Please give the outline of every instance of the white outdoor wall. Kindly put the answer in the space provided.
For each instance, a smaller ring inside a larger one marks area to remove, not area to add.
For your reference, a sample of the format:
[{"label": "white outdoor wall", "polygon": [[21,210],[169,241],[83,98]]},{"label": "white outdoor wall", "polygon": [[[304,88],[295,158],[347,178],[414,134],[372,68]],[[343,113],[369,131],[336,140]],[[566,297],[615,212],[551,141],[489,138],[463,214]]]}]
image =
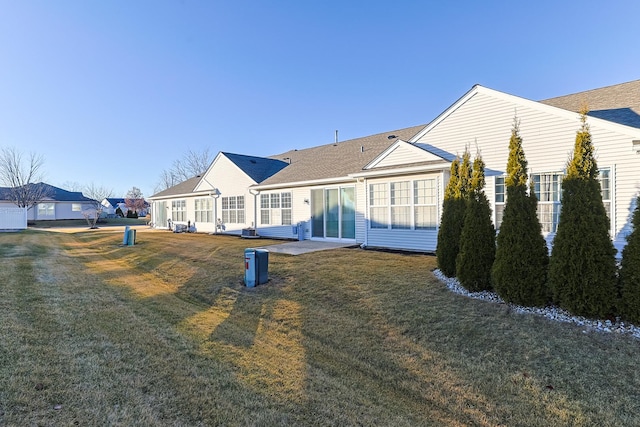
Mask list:
[{"label": "white outdoor wall", "polygon": [[[387,229],[370,229],[366,220],[367,234],[367,246],[416,251],[432,252],[436,249],[438,229],[430,230],[409,230]],[[438,211],[437,216],[441,215],[443,193],[440,190],[443,179],[443,173],[426,173],[412,175],[367,179],[366,185],[378,183],[384,183],[436,178],[438,191],[436,204]],[[365,216],[369,218],[368,211]]]},{"label": "white outdoor wall", "polygon": [[[496,95],[489,91],[480,91],[429,130],[417,142],[428,143],[450,152],[461,154],[468,145],[473,157],[479,149],[487,168],[505,172],[508,155],[508,146],[515,115],[520,121],[520,133],[531,173],[557,172],[565,170],[567,161],[572,152],[580,122],[578,114],[539,104],[531,105],[530,101],[508,96]],[[627,232],[631,205],[640,190],[640,156],[632,152],[632,139],[637,139],[640,132],[623,126],[609,125],[596,119],[588,118],[599,168],[610,167],[615,173],[613,185],[614,195],[613,204],[612,233],[617,246],[621,245]],[[487,179],[486,192],[493,206],[493,180]]]},{"label": "white outdoor wall", "polygon": [[26,208],[20,208],[12,204],[11,205],[5,204],[0,204],[0,230],[22,230],[27,228],[27,212]]}]

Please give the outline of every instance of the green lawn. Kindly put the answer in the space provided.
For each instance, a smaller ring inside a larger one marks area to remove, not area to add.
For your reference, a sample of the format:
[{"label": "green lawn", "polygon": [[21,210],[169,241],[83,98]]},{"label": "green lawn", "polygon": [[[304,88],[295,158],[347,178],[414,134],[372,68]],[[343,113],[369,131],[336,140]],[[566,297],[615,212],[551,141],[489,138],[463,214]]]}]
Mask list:
[{"label": "green lawn", "polygon": [[451,293],[430,274],[436,263],[431,256],[344,249],[293,256],[270,254],[270,284],[251,289],[243,287],[243,248],[271,241],[248,241],[231,237],[138,230],[136,246],[122,247],[122,233],[106,228],[73,233],[34,230],[0,235],[0,425],[142,425],[147,426],[244,425],[525,426],[605,426],[640,425],[639,340],[626,336],[590,332],[574,325],[556,323],[537,316],[512,313],[508,306],[470,299]]}]

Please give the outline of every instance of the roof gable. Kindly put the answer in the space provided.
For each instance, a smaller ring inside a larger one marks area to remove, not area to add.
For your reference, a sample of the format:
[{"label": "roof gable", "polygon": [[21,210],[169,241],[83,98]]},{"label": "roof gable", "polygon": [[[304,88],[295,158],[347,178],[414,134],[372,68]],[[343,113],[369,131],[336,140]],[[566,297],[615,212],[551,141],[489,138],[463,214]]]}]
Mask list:
[{"label": "roof gable", "polygon": [[450,162],[456,157],[428,144],[412,144],[402,140],[399,140],[383,152],[362,169],[368,170],[376,168],[383,168],[417,163]]},{"label": "roof gable", "polygon": [[221,154],[228,158],[233,163],[248,176],[257,183],[261,182],[288,166],[288,163],[282,160],[277,159],[251,156],[231,153],[222,152]]},{"label": "roof gable", "polygon": [[[419,133],[409,140],[416,143],[418,141],[459,109],[464,106],[476,97],[481,96],[493,98],[497,102],[503,102],[506,107],[514,108],[513,115],[517,117],[518,107],[523,107],[553,115],[557,117],[573,121],[578,121],[578,116],[575,112],[512,95],[478,85],[476,85],[430,123]],[[596,117],[590,117],[589,121],[591,125],[595,125],[610,130],[635,137],[640,135],[639,129]],[[483,113],[479,110],[478,114]]]}]

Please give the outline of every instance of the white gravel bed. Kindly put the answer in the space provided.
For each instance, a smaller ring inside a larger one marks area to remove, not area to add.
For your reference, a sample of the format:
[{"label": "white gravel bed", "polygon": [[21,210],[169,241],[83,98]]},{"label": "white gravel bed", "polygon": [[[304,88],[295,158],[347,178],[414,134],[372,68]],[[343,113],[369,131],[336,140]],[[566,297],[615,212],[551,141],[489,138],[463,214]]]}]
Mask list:
[{"label": "white gravel bed", "polygon": [[505,302],[502,298],[495,293],[487,291],[477,292],[469,292],[461,285],[456,278],[447,278],[438,268],[432,272],[436,277],[446,285],[448,289],[454,292],[474,299],[478,299],[502,304],[506,304],[513,310],[520,313],[530,313],[540,315],[555,321],[571,323],[586,327],[585,332],[589,329],[607,333],[629,334],[636,338],[640,338],[640,327],[620,321],[612,322],[609,320],[598,320],[590,319],[580,316],[573,316],[568,312],[560,308],[553,306],[543,308],[531,307],[525,307]]}]

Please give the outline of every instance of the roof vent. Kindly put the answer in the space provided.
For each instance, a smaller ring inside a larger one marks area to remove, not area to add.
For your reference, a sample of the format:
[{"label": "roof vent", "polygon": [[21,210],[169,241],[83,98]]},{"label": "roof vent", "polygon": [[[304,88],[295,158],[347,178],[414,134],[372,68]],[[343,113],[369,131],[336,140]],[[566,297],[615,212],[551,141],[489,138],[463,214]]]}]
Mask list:
[{"label": "roof vent", "polygon": [[395,135],[390,135],[386,137],[389,139],[389,140],[397,138],[397,136]]},{"label": "roof vent", "polygon": [[252,159],[249,161],[253,164],[256,164],[257,163],[256,160]]}]

